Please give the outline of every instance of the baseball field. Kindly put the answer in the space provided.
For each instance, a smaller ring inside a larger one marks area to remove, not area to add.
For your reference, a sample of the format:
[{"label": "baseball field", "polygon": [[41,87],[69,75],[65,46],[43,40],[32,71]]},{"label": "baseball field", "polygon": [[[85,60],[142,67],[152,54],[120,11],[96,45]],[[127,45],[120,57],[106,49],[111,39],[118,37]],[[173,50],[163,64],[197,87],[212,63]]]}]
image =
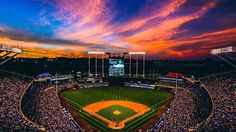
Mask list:
[{"label": "baseball field", "polygon": [[119,86],[109,86],[111,87],[90,88],[86,88],[78,90],[66,91],[62,93],[63,97],[66,101],[73,109],[77,111],[80,116],[84,119],[89,126],[96,130],[107,131],[114,131],[112,130],[121,131],[129,131],[136,130],[146,124],[157,112],[160,107],[166,103],[171,96],[171,93],[166,91],[152,90],[140,88],[135,88]]}]

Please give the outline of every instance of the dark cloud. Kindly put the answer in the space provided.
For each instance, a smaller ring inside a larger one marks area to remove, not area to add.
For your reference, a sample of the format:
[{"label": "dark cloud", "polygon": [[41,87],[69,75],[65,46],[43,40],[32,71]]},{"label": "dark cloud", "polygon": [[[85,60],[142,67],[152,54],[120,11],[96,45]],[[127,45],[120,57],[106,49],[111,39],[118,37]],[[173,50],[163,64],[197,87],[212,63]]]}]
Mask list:
[{"label": "dark cloud", "polygon": [[[180,27],[181,30],[185,30],[187,32],[182,32],[171,37],[173,38],[170,39],[179,39],[192,36],[196,36],[201,34],[209,32],[213,32],[217,31],[231,28],[236,27],[236,11],[235,13],[236,5],[236,1],[234,0],[221,0],[217,2],[217,6],[214,8],[213,8],[210,10],[199,19],[196,19],[192,21],[190,21],[184,24]],[[197,2],[193,2],[194,4],[190,4],[190,2],[184,6],[186,6],[187,7],[183,10],[187,13],[186,8],[191,8],[191,5],[194,6],[192,7],[199,5],[195,3],[202,2],[200,1],[195,1]]]},{"label": "dark cloud", "polygon": [[182,52],[180,51],[192,50],[193,52],[201,50],[209,51],[214,48],[219,48],[224,47],[231,46],[235,44],[236,44],[236,40],[235,42],[230,42],[222,43],[215,45],[214,44],[210,45],[209,46],[209,42],[202,42],[194,43],[186,45],[183,45],[172,47],[171,50],[178,51]]},{"label": "dark cloud", "polygon": [[[13,40],[19,41],[30,42],[36,42],[42,44],[60,45],[65,46],[65,45],[70,46],[79,46],[86,47],[89,49],[95,49],[100,50],[98,49],[105,50],[124,50],[124,48],[118,47],[113,47],[106,45],[108,44],[103,44],[87,43],[82,41],[76,40],[68,40],[64,39],[56,38],[49,36],[37,34],[30,33],[24,30],[21,30],[6,28],[3,30],[0,29],[0,37],[5,37],[9,38]],[[107,46],[104,46],[105,45]]]}]

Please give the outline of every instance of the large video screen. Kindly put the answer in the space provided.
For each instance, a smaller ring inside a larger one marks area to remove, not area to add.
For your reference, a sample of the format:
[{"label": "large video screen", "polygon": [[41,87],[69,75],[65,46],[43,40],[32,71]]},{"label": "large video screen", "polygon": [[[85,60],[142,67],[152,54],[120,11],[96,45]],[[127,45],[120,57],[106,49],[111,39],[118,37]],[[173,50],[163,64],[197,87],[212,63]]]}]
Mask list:
[{"label": "large video screen", "polygon": [[124,76],[124,59],[109,59],[109,76],[117,77]]}]

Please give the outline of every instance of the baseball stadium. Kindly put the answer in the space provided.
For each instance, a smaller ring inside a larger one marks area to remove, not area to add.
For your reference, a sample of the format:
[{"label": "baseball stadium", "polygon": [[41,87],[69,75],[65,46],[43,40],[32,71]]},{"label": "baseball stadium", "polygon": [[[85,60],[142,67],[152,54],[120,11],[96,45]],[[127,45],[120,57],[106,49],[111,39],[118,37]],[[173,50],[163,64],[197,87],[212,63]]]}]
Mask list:
[{"label": "baseball stadium", "polygon": [[214,132],[231,132],[236,131],[236,28],[235,10],[236,1],[230,0],[209,0],[205,1],[183,0],[103,0],[0,0],[0,9],[0,132],[143,132],[161,132],[165,131],[176,132],[203,132],[207,131]]}]

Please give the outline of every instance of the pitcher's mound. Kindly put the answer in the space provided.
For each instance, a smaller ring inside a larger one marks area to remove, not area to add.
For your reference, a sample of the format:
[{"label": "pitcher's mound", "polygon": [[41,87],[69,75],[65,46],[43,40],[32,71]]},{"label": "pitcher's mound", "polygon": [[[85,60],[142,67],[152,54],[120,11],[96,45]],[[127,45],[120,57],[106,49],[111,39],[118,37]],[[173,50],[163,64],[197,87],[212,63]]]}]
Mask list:
[{"label": "pitcher's mound", "polygon": [[119,115],[121,112],[118,110],[114,111],[113,112],[114,115]]}]

